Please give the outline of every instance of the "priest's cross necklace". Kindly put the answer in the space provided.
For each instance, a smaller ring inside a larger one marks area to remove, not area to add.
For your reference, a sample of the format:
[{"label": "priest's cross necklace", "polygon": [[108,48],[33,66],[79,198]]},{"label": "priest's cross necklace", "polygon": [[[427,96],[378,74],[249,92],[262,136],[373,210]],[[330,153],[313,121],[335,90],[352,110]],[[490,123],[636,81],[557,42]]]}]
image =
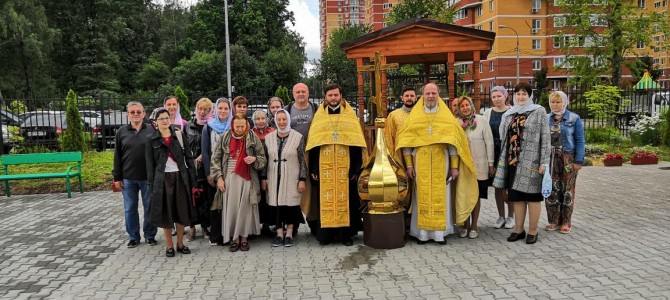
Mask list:
[{"label": "priest's cross necklace", "polygon": [[328,113],[329,118],[331,125],[334,130],[332,134],[333,138],[333,141],[336,142],[338,141],[338,135],[339,137],[338,130],[340,118],[340,114],[338,114],[337,121],[334,125],[333,122],[332,117],[330,113]]},{"label": "priest's cross necklace", "polygon": [[432,119],[429,120],[428,117],[428,113],[425,114],[425,116],[428,122],[428,135],[432,135],[433,131],[433,127],[432,126],[435,119],[437,115],[437,112],[434,112],[433,115]]}]

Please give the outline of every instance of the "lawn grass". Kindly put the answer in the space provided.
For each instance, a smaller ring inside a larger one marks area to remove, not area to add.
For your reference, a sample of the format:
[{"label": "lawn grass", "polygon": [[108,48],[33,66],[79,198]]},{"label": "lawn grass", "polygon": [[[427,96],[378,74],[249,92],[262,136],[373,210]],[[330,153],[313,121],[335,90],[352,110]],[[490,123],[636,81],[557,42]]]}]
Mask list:
[{"label": "lawn grass", "polygon": [[[111,189],[110,184],[112,177],[111,173],[113,166],[113,152],[109,151],[97,152],[93,151],[83,152],[82,175],[84,182],[84,191],[94,191]],[[28,194],[61,193],[66,193],[65,178],[56,178],[54,179],[28,180],[10,181],[11,195]],[[64,172],[71,163],[58,163],[56,164],[41,164],[29,165],[9,166],[9,174],[35,173],[52,172]],[[78,192],[78,180],[72,178],[72,193]],[[4,183],[1,191],[4,191]]]}]

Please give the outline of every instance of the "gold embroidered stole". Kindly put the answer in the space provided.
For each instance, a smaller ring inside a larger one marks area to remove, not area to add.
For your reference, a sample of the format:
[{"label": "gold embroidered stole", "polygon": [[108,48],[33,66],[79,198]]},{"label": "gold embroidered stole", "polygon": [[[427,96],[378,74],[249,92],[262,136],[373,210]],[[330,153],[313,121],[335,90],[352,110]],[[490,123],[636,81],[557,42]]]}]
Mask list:
[{"label": "gold embroidered stole", "polygon": [[329,144],[320,147],[319,179],[320,185],[320,210],[321,228],[327,228],[346,227],[350,226],[349,211],[349,181],[348,183],[350,161],[349,150],[348,146],[337,144]]},{"label": "gold embroidered stole", "polygon": [[416,165],[417,174],[416,183],[416,192],[418,219],[418,227],[423,230],[436,231],[444,231],[446,228],[446,214],[448,197],[446,191],[447,188],[446,183],[447,174],[446,163],[447,157],[445,144],[435,144],[416,148]]}]

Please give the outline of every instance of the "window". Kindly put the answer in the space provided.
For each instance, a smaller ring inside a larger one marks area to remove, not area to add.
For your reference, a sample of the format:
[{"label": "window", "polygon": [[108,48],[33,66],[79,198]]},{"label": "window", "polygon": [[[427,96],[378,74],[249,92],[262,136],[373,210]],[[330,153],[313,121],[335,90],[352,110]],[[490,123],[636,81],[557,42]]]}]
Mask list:
[{"label": "window", "polygon": [[656,58],[653,59],[653,64],[656,65],[658,65],[660,63],[660,59]]},{"label": "window", "polygon": [[659,1],[657,2],[655,2],[654,5],[655,8],[660,8],[661,6],[661,2]]},{"label": "window", "polygon": [[661,58],[661,62],[660,63],[661,65],[665,65],[665,58]]},{"label": "window", "polygon": [[541,7],[541,1],[539,0],[533,0],[532,3],[533,4],[532,9],[536,11],[540,9]]},{"label": "window", "polygon": [[477,26],[478,31],[479,30],[483,30],[483,26],[482,25],[478,25],[480,26]]},{"label": "window", "polygon": [[541,60],[533,60],[532,63],[532,70],[540,70],[541,68]]},{"label": "window", "polygon": [[561,67],[565,62],[565,57],[563,56],[559,57],[554,57],[554,67]]},{"label": "window", "polygon": [[482,16],[483,14],[483,10],[481,6],[479,6],[476,8],[476,12],[477,16]]},{"label": "window", "polygon": [[645,47],[645,43],[642,41],[638,41],[637,44],[637,49],[644,49]]},{"label": "window", "polygon": [[467,18],[467,10],[465,9],[461,9],[456,12],[455,20],[459,20]]},{"label": "window", "polygon": [[554,27],[562,27],[566,25],[566,17],[564,16],[554,16],[553,21]]},{"label": "window", "polygon": [[532,40],[532,48],[533,50],[537,50],[541,49],[541,40],[537,39],[533,39],[535,40]]},{"label": "window", "polygon": [[637,1],[638,3],[638,7],[641,8],[645,8],[646,6],[646,0],[639,0]]},{"label": "window", "polygon": [[506,81],[505,86],[509,88],[513,87],[512,86],[512,82],[510,81]]},{"label": "window", "polygon": [[386,9],[387,9],[391,8],[393,4],[391,3],[385,3],[384,5],[383,3],[383,8]]},{"label": "window", "polygon": [[533,19],[532,24],[533,24],[532,28],[536,31],[540,29],[541,29],[541,20],[537,19]]},{"label": "window", "polygon": [[555,90],[561,90],[561,88],[560,81],[558,80],[552,80],[552,89]]},{"label": "window", "polygon": [[483,63],[480,62],[479,65],[479,73],[483,73],[483,68],[484,70],[483,66]]},{"label": "window", "polygon": [[491,21],[490,24],[490,30],[488,31],[494,31],[494,21]]},{"label": "window", "polygon": [[484,91],[484,88],[483,83],[479,83],[480,94],[481,93],[485,92]]},{"label": "window", "polygon": [[590,24],[593,26],[607,26],[608,24],[607,20],[604,16],[598,15],[591,15],[589,16]]},{"label": "window", "polygon": [[667,0],[663,0],[662,3],[662,7],[666,7],[667,5]]},{"label": "window", "polygon": [[492,61],[490,62],[489,63],[489,71],[492,72],[494,71],[494,62]]},{"label": "window", "polygon": [[490,11],[494,11],[494,0],[490,0],[489,5],[489,9]]}]

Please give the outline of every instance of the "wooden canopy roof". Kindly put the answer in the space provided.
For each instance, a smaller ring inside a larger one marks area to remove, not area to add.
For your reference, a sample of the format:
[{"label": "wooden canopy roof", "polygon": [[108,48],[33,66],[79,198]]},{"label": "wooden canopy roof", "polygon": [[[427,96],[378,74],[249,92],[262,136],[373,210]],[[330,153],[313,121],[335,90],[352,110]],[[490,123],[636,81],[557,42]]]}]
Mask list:
[{"label": "wooden canopy roof", "polygon": [[376,50],[385,55],[387,63],[414,64],[420,63],[439,64],[446,62],[448,53],[453,53],[456,61],[474,61],[474,52],[479,51],[480,59],[485,60],[491,49],[495,36],[494,32],[485,31],[443,23],[427,19],[416,18],[404,21],[346,42],[340,45],[349,59],[373,57]]}]

